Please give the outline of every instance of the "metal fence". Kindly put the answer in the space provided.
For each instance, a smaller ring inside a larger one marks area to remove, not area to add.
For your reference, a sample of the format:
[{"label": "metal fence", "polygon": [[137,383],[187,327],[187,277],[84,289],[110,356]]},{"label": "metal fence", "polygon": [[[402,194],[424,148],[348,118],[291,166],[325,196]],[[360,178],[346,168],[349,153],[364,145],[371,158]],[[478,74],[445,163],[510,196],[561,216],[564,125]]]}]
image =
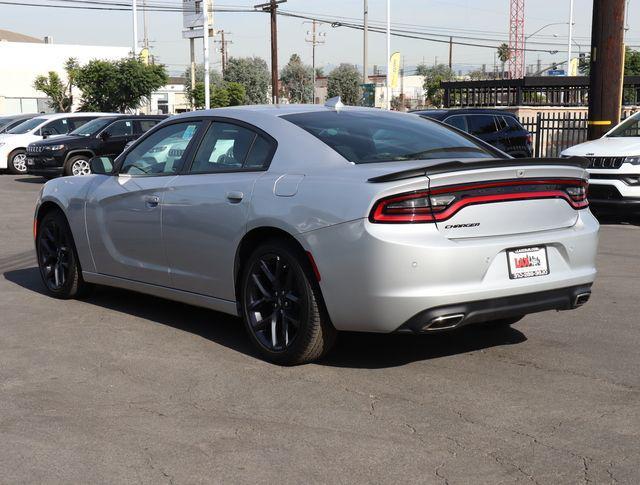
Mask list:
[{"label": "metal fence", "polygon": [[[520,121],[525,128],[531,133],[533,138],[534,157],[559,157],[561,152],[565,149],[583,142],[587,141],[588,119],[588,113],[537,113],[537,115],[532,117],[521,117]],[[634,111],[624,110],[622,120],[633,114]]]}]

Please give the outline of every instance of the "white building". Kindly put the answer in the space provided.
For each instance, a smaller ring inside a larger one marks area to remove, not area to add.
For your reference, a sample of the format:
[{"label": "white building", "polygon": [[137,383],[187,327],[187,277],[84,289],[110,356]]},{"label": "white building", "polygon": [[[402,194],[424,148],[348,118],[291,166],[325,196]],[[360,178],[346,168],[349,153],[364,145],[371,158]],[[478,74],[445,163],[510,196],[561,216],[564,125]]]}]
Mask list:
[{"label": "white building", "polygon": [[[47,41],[7,31],[0,30],[0,114],[51,112],[45,94],[34,89],[33,84],[38,75],[47,75],[49,71],[55,71],[66,81],[64,66],[66,60],[71,57],[76,58],[80,64],[84,64],[93,59],[117,60],[127,56],[131,50],[127,47],[72,45],[51,43],[49,38],[45,38]],[[75,101],[79,101],[80,97],[78,92]]]},{"label": "white building", "polygon": [[191,110],[185,87],[186,78],[182,77],[170,77],[167,85],[159,89],[152,94],[150,106],[143,107],[142,111],[148,114],[176,114]]}]

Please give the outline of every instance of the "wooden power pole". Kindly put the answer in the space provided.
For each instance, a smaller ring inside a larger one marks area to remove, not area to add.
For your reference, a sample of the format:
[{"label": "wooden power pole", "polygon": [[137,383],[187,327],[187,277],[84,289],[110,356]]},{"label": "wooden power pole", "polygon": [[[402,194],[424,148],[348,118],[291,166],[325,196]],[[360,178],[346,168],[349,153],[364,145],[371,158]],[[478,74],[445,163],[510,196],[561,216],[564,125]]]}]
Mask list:
[{"label": "wooden power pole", "polygon": [[624,57],[625,53],[624,40],[625,0],[593,0],[592,41],[590,65],[590,75],[588,139],[592,140],[600,137],[620,121],[624,72]]},{"label": "wooden power pole", "polygon": [[288,0],[270,0],[270,2],[268,3],[257,5],[254,8],[263,10],[270,13],[271,29],[271,55],[272,87],[272,101],[275,105],[279,103],[279,81],[278,64],[277,41],[277,11],[278,5],[287,1]]}]

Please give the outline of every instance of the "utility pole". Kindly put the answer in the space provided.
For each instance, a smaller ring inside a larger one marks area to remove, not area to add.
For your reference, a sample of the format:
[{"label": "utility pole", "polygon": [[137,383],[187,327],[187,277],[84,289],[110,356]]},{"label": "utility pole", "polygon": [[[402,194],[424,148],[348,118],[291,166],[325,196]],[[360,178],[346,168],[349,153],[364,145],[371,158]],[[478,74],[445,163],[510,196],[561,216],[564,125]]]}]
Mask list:
[{"label": "utility pole", "polygon": [[202,0],[203,20],[203,30],[204,76],[205,104],[205,109],[210,109],[210,76],[209,69],[210,71],[209,58],[209,11],[213,0]]},{"label": "utility pole", "polygon": [[453,49],[453,37],[450,36],[449,43],[449,68],[451,71],[452,67]]},{"label": "utility pole", "polygon": [[278,5],[286,2],[288,0],[269,0],[271,2],[254,6],[254,8],[263,10],[270,13],[271,33],[271,53],[272,101],[275,105],[279,103],[279,82],[278,63],[277,40],[277,11]]},{"label": "utility pole", "polygon": [[143,0],[142,4],[143,12],[143,47],[147,50],[147,54],[149,54],[148,49],[149,51],[148,29],[148,19],[147,4],[146,0]]},{"label": "utility pole", "polygon": [[137,58],[138,50],[138,33],[137,10],[137,0],[132,0],[132,9],[133,31],[133,56]]},{"label": "utility pole", "polygon": [[323,32],[317,32],[317,26],[319,22],[315,20],[306,23],[312,23],[312,30],[306,34],[312,37],[309,39],[305,39],[305,41],[312,44],[312,68],[313,74],[312,79],[313,83],[312,104],[315,103],[316,95],[315,97],[316,89],[316,71],[315,50],[317,45],[323,44],[326,42],[322,39],[327,35]]},{"label": "utility pole", "polygon": [[221,35],[221,40],[214,40],[214,43],[219,43],[221,46],[220,50],[221,54],[221,68],[223,77],[224,77],[228,61],[228,49],[227,45],[233,43],[233,41],[225,40],[225,34],[230,35],[230,31],[225,33],[224,29],[217,32]]},{"label": "utility pole", "polygon": [[368,21],[368,0],[364,0],[364,10],[363,14],[364,18],[363,41],[363,84],[368,84]]},{"label": "utility pole", "polygon": [[588,139],[592,140],[600,137],[613,126],[619,123],[622,103],[622,93],[624,74],[624,40],[625,0],[593,0],[592,41],[590,65],[590,75]]},{"label": "utility pole", "polygon": [[568,53],[567,57],[566,76],[570,76],[572,52],[573,32],[573,26],[574,4],[574,0],[570,0],[570,12],[568,30]]}]

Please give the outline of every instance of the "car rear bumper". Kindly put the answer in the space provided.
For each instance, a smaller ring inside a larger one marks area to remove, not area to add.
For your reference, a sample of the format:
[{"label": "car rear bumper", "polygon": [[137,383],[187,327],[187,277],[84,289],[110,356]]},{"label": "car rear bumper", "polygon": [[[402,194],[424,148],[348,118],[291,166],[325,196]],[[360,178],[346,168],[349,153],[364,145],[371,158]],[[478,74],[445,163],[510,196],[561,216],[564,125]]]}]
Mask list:
[{"label": "car rear bumper", "polygon": [[411,332],[416,333],[445,331],[468,325],[501,319],[505,319],[550,310],[562,311],[577,308],[587,302],[591,294],[591,284],[520,295],[516,295],[486,300],[466,302],[429,309],[418,313],[398,328],[398,332]]},{"label": "car rear bumper", "polygon": [[640,211],[640,186],[631,186],[618,179],[591,179],[589,189],[588,198],[591,205],[595,208]]},{"label": "car rear bumper", "polygon": [[[575,226],[565,228],[522,234],[455,239],[448,239],[432,224],[373,224],[364,219],[304,233],[299,238],[304,247],[313,255],[321,277],[320,285],[331,320],[338,330],[344,330],[388,333],[397,330],[417,315],[435,315],[443,308],[448,309],[466,305],[475,316],[467,322],[472,323],[480,318],[487,319],[500,318],[516,310],[519,315],[549,309],[564,309],[571,296],[540,306],[522,304],[531,299],[530,295],[551,291],[590,286],[596,275],[595,263],[598,239],[598,222],[588,210],[581,210]],[[550,274],[515,280],[509,278],[506,251],[513,248],[542,245],[547,247]],[[504,298],[517,297],[512,304],[503,305]],[[486,302],[473,305],[468,302]]]}]

